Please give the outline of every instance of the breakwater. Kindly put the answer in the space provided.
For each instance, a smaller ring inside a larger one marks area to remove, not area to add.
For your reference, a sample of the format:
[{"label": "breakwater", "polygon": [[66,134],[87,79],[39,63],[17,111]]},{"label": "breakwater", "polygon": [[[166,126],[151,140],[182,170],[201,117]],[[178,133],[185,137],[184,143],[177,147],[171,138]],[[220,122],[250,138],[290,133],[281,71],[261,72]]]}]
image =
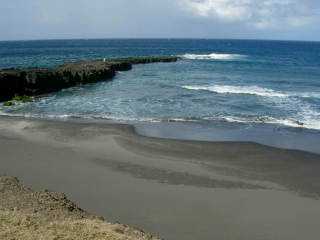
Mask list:
[{"label": "breakwater", "polygon": [[143,64],[163,62],[176,62],[179,57],[171,56],[165,57],[167,56],[157,57],[154,56],[150,57],[135,57],[86,61],[67,63],[52,69],[47,68],[5,69],[0,70],[0,101],[4,101],[9,100],[18,95],[35,96],[45,94],[81,84],[93,83],[101,81],[106,81],[110,80],[115,76],[117,71],[127,71],[132,69],[132,65],[137,64]]}]

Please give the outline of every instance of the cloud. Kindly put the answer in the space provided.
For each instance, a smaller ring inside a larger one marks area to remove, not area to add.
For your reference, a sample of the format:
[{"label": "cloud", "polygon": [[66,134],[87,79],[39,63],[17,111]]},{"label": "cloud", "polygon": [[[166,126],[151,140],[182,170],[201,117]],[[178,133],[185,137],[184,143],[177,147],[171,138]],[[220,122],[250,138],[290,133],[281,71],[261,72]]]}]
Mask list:
[{"label": "cloud", "polygon": [[289,27],[301,27],[312,23],[315,17],[313,10],[315,3],[313,4],[312,0],[307,0],[303,1],[299,0],[180,0],[181,6],[185,9],[189,11],[195,16],[215,19],[224,22],[241,22],[258,29],[265,29],[269,28],[278,29]]},{"label": "cloud", "polygon": [[8,1],[2,0],[0,10],[0,40],[14,39],[75,38],[117,38],[121,37],[128,38],[172,38],[176,37],[183,38],[214,38],[279,39],[320,40],[320,0],[180,0],[66,0],[12,0]]}]

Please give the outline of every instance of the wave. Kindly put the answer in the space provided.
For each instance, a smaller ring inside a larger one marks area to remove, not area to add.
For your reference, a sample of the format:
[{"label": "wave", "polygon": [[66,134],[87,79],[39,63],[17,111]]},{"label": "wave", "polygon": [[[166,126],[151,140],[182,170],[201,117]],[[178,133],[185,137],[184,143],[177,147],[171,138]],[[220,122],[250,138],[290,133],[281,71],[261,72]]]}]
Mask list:
[{"label": "wave", "polygon": [[222,85],[187,85],[181,87],[190,90],[198,90],[207,91],[224,94],[244,94],[261,96],[266,97],[289,97],[310,98],[320,98],[320,93],[316,92],[299,92],[301,93],[293,92],[289,92],[277,91],[272,89],[264,88],[257,86],[242,86]]},{"label": "wave", "polygon": [[304,123],[297,120],[291,119],[278,119],[271,117],[261,117],[251,118],[231,117],[223,117],[224,120],[228,122],[243,123],[256,123],[273,124],[277,124],[291,127],[300,128],[302,127],[314,129],[320,129],[320,124],[317,128],[309,127]]},{"label": "wave", "polygon": [[273,117],[265,116],[247,117],[225,116],[217,117],[191,118],[193,117],[183,118],[143,118],[121,117],[103,115],[97,116],[90,115],[64,114],[60,115],[46,114],[19,114],[7,113],[0,111],[0,116],[22,117],[34,119],[49,119],[66,120],[75,119],[98,120],[105,120],[113,122],[114,121],[121,123],[131,123],[133,124],[138,122],[159,123],[187,123],[216,122],[220,122],[222,121],[232,123],[255,124],[268,124],[279,125],[288,127],[297,128],[316,130],[320,130],[320,119],[310,118],[306,118],[302,120],[298,120],[289,118],[278,119]]},{"label": "wave", "polygon": [[250,118],[228,117],[223,117],[224,120],[228,122],[243,123],[247,123],[268,124],[274,124],[279,125],[296,128],[303,128],[307,129],[320,130],[320,122],[319,120],[309,119],[301,120],[301,121],[293,119],[287,118],[289,119],[282,118],[284,119],[279,119],[271,117],[264,117]]},{"label": "wave", "polygon": [[217,53],[213,53],[209,54],[185,54],[181,56],[182,58],[192,60],[223,60],[227,61],[236,60],[242,60],[247,57],[246,56],[246,55],[235,54]]},{"label": "wave", "polygon": [[[32,113],[11,113],[3,111],[2,112],[0,108],[0,116],[15,117],[21,117],[33,119],[42,119],[63,120],[81,119],[88,120],[102,120],[113,121],[122,123],[133,122],[145,122],[154,123],[163,122],[163,120],[158,118],[150,118],[144,117],[146,118],[125,117],[108,115],[108,114],[95,115],[87,114],[89,115],[79,114],[50,114],[42,113],[44,114]],[[183,122],[183,119],[177,119],[173,118],[172,122],[179,121]],[[167,119],[169,120],[164,120],[170,122],[171,120]]]},{"label": "wave", "polygon": [[185,86],[181,86],[184,88],[190,90],[202,90],[207,91],[224,94],[244,94],[261,96],[266,97],[285,97],[289,96],[285,93],[266,88],[264,88],[256,86],[241,86],[221,85],[203,86],[195,85],[189,85]]},{"label": "wave", "polygon": [[294,95],[300,97],[305,98],[320,98],[320,93],[316,92],[307,92],[305,93],[298,93]]}]

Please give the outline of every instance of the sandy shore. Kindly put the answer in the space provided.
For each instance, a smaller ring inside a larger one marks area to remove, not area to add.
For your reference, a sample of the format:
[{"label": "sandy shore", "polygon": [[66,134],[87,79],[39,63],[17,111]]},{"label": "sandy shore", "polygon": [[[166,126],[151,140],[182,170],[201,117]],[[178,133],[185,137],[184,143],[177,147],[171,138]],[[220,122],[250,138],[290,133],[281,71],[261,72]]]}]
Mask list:
[{"label": "sandy shore", "polygon": [[69,198],[90,212],[100,215],[113,222],[117,221],[144,229],[171,240],[190,239],[239,239],[243,240],[256,239],[272,240],[277,239],[317,239],[320,233],[319,223],[320,215],[320,156],[306,152],[283,150],[251,143],[217,143],[168,140],[144,137],[135,134],[133,127],[126,125],[95,123],[43,121],[0,117],[0,175],[16,176],[26,184],[37,190],[46,189],[66,193]]},{"label": "sandy shore", "polygon": [[95,216],[83,210],[69,200],[64,194],[47,191],[36,192],[20,183],[18,179],[12,177],[2,176],[0,180],[0,239],[17,240],[57,239],[62,240],[78,239],[95,240],[157,240],[158,238],[139,230],[131,228],[129,226],[105,222],[103,218]]}]

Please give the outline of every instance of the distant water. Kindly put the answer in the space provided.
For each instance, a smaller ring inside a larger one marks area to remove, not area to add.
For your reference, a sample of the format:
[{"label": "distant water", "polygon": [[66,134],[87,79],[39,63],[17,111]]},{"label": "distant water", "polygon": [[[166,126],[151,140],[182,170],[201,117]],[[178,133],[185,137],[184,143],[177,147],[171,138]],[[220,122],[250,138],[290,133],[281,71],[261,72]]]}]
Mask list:
[{"label": "distant water", "polygon": [[[236,125],[241,134],[243,140],[265,141],[250,137],[249,131],[264,132],[260,129],[270,129],[269,136],[276,135],[274,131],[296,138],[295,143],[285,147],[308,149],[308,146],[299,147],[305,145],[314,145],[316,149],[320,144],[320,43],[310,42],[216,40],[72,40],[0,42],[0,68],[41,66],[52,67],[67,61],[125,56],[168,55],[179,55],[183,59],[175,63],[164,63],[135,66],[132,71],[119,73],[112,82],[103,82],[91,85],[79,86],[46,96],[32,103],[24,104],[12,108],[0,107],[1,114],[62,118],[74,117],[78,118],[105,119],[136,123],[151,124],[144,126],[160,126],[164,129],[177,124],[188,126],[181,132],[173,135],[195,139],[208,140],[217,139],[217,128],[231,130]],[[203,133],[200,137],[193,130],[200,125]],[[150,130],[156,136],[167,136],[165,134]],[[305,135],[313,143],[305,144]],[[232,134],[229,140],[235,139]],[[271,138],[270,145],[274,142]]]}]

